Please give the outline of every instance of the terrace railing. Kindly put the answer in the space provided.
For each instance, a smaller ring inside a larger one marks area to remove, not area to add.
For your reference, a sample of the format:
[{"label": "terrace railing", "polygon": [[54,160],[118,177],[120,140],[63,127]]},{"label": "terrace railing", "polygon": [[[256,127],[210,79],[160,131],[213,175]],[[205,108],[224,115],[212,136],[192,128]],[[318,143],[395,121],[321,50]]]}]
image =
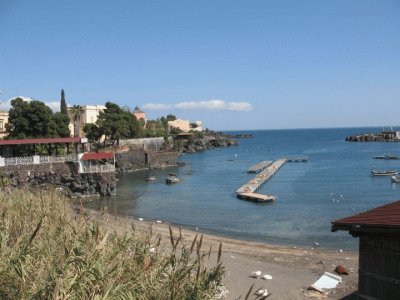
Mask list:
[{"label": "terrace railing", "polygon": [[4,158],[4,164],[5,166],[12,165],[21,165],[40,164],[53,163],[74,162],[78,162],[78,155],[76,154],[68,154],[70,155],[62,156],[34,156],[18,157]]},{"label": "terrace railing", "polygon": [[105,165],[84,165],[83,164],[81,173],[102,173],[115,172],[115,166],[111,164],[107,164]]}]

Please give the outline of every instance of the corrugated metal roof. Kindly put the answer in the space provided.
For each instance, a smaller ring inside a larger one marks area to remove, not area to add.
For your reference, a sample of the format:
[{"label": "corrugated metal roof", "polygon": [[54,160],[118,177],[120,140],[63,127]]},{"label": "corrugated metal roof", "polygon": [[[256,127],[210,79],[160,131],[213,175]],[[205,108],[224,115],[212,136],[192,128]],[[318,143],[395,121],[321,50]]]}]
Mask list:
[{"label": "corrugated metal roof", "polygon": [[346,227],[362,226],[375,227],[383,227],[400,228],[400,200],[392,203],[378,207],[362,213],[349,217],[337,220],[332,222],[333,230],[335,226]]},{"label": "corrugated metal roof", "polygon": [[97,160],[106,159],[110,159],[114,157],[114,154],[110,152],[102,152],[98,153],[85,153],[81,158],[81,160]]},{"label": "corrugated metal roof", "polygon": [[49,138],[29,139],[25,139],[5,140],[0,140],[0,146],[5,145],[13,145],[34,144],[49,144],[70,143],[78,143],[81,141],[81,137],[68,137],[66,138]]}]

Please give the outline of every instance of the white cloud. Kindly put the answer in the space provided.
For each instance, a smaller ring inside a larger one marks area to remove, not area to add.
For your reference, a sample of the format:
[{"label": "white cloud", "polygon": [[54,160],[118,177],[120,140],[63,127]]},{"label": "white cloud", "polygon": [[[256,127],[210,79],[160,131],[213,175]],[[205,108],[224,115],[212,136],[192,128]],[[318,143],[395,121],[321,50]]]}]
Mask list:
[{"label": "white cloud", "polygon": [[170,105],[150,103],[143,106],[146,110],[162,110],[174,108],[178,109],[187,110],[211,110],[218,111],[222,110],[235,111],[250,111],[254,108],[250,103],[246,102],[226,102],[222,100],[211,100],[207,101],[199,101],[181,102],[174,105]]},{"label": "white cloud", "polygon": [[[16,98],[20,98],[24,100],[29,102],[34,100],[34,99],[27,97],[22,96],[18,96],[9,99],[5,101],[4,102],[0,101],[0,109],[8,111],[11,107],[11,100],[15,99]],[[57,112],[60,111],[60,102],[56,101],[50,101],[48,102],[39,100],[52,109],[53,112]]]},{"label": "white cloud", "polygon": [[165,104],[148,103],[143,106],[143,109],[148,110],[164,110],[171,109],[173,106]]}]

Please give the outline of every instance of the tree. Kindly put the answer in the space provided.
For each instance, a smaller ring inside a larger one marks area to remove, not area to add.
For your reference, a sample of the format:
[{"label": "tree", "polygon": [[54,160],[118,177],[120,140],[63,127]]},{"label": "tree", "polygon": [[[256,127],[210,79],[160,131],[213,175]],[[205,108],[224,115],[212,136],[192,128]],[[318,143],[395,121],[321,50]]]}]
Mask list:
[{"label": "tree", "polygon": [[106,138],[104,144],[108,138],[114,145],[115,143],[119,144],[119,140],[122,138],[130,138],[137,137],[138,132],[140,127],[139,123],[136,118],[133,114],[126,110],[121,109],[118,105],[110,102],[105,103],[106,109],[104,112],[100,112],[98,119],[96,122],[101,130],[104,134]]},{"label": "tree", "polygon": [[81,117],[84,111],[82,107],[79,105],[73,105],[72,109],[71,107],[71,112],[74,124],[74,135],[75,137],[79,137],[80,135]]},{"label": "tree", "polygon": [[70,136],[70,132],[68,124],[69,124],[69,119],[68,115],[66,115],[60,112],[56,112],[58,113],[53,114],[51,123],[50,124],[50,135],[53,137],[68,137]]},{"label": "tree", "polygon": [[169,121],[174,121],[178,118],[176,116],[172,114],[168,114],[166,118],[168,122]]},{"label": "tree", "polygon": [[60,107],[60,111],[63,115],[64,114],[68,116],[68,111],[65,99],[65,94],[63,89],[62,88],[61,93]]},{"label": "tree", "polygon": [[98,125],[90,123],[88,124],[86,124],[83,128],[84,133],[85,131],[85,136],[87,137],[90,142],[98,142],[101,138],[103,134],[103,133],[101,129]]},{"label": "tree", "polygon": [[11,108],[9,112],[9,120],[6,129],[9,139],[41,138],[44,137],[64,137],[69,136],[69,131],[68,127],[63,120],[65,120],[66,116],[60,116],[62,113],[53,114],[52,110],[41,101],[34,100],[28,102],[20,98],[16,98],[11,101]]}]

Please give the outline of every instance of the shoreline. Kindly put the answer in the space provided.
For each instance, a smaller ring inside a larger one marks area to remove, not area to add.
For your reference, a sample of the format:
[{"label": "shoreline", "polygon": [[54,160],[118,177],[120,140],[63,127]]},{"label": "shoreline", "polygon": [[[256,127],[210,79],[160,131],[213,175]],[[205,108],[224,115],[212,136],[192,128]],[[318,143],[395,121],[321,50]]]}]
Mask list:
[{"label": "shoreline", "polygon": [[[108,212],[104,212],[83,207],[84,211],[91,219],[96,221],[104,228],[121,234],[131,230],[133,223],[136,230],[143,234],[147,234],[150,230],[162,238],[163,243],[169,244],[169,226],[176,236],[181,228],[184,242],[190,244],[196,235],[203,235],[203,243],[206,249],[211,248],[212,257],[218,252],[219,243],[222,243],[222,262],[225,269],[224,284],[228,292],[225,299],[244,299],[250,287],[254,284],[253,291],[267,287],[271,294],[267,299],[336,299],[346,297],[357,290],[358,274],[358,251],[341,251],[310,247],[287,246],[277,244],[256,242],[222,236],[193,230],[189,228],[163,222],[141,221],[132,217],[117,215],[112,215]],[[343,265],[348,271],[350,275],[341,275],[343,282],[327,295],[307,290],[324,272],[335,273],[334,269],[339,265]],[[249,277],[251,272],[259,270],[274,277],[272,280],[257,279]],[[79,212],[79,207],[74,206],[74,210]]]}]

